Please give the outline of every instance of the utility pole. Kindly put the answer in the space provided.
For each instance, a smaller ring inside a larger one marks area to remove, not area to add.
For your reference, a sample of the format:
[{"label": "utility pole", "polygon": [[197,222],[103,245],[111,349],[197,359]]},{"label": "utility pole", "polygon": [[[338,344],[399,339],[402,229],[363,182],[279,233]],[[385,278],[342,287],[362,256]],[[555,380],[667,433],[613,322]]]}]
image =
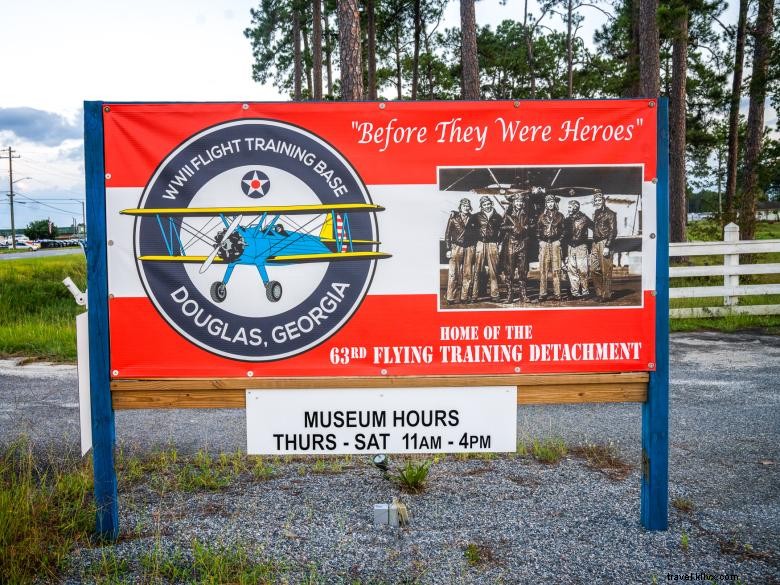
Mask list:
[{"label": "utility pole", "polygon": [[10,210],[12,245],[12,249],[16,250],[16,236],[14,218],[14,213],[13,200],[14,196],[13,187],[13,176],[12,159],[16,158],[20,158],[20,155],[14,153],[15,151],[9,146],[7,150],[8,154],[5,156],[0,156],[0,159],[4,158],[8,158],[9,163],[9,188]]}]

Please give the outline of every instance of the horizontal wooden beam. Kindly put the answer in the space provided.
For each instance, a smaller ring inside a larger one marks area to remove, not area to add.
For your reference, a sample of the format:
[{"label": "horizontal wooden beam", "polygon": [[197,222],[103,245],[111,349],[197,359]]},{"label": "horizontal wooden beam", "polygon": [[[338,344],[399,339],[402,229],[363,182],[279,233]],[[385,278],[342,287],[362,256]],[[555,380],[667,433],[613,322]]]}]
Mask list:
[{"label": "horizontal wooden beam", "polygon": [[543,404],[597,402],[642,402],[646,400],[648,372],[622,373],[490,376],[486,377],[469,377],[441,376],[437,377],[349,378],[298,379],[290,378],[261,379],[257,378],[234,378],[207,380],[199,379],[169,379],[113,380],[112,385],[113,406],[115,410],[162,408],[245,408],[245,390],[261,388],[271,389],[300,388],[316,389],[373,387],[394,388],[423,387],[518,386],[518,404]]},{"label": "horizontal wooden beam", "polygon": [[525,405],[591,403],[640,402],[645,402],[647,398],[647,383],[625,383],[623,384],[598,384],[542,386],[518,387],[517,403]]},{"label": "horizontal wooden beam", "polygon": [[734,305],[730,306],[723,306],[684,308],[670,309],[670,318],[705,318],[726,316],[734,314],[763,315],[776,315],[780,314],[780,305]]},{"label": "horizontal wooden beam", "polygon": [[115,410],[145,409],[218,408],[245,408],[245,402],[246,390],[227,390],[217,391],[213,390],[136,390],[112,392],[112,402]]},{"label": "horizontal wooden beam", "polygon": [[780,251],[780,239],[769,239],[767,240],[742,240],[731,242],[718,241],[712,242],[699,242],[673,243],[669,244],[669,257],[712,255],[758,253],[768,253]]},{"label": "horizontal wooden beam", "polygon": [[305,389],[330,388],[357,388],[362,387],[381,388],[404,387],[469,387],[492,386],[529,386],[559,384],[593,384],[635,382],[646,382],[650,379],[647,372],[621,372],[617,373],[540,374],[521,374],[486,376],[366,377],[256,378],[222,378],[208,379],[196,378],[116,379],[111,382],[112,391],[141,390],[187,390],[266,389],[300,388]]},{"label": "horizontal wooden beam", "polygon": [[685,277],[718,276],[741,275],[774,274],[780,273],[780,263],[766,263],[764,264],[745,264],[733,266],[716,265],[714,266],[674,266],[669,268],[670,278]]},{"label": "horizontal wooden beam", "polygon": [[760,296],[774,294],[780,294],[780,284],[762,284],[758,285],[726,286],[679,287],[669,287],[669,297],[673,299],[680,298],[700,298],[724,296]]}]

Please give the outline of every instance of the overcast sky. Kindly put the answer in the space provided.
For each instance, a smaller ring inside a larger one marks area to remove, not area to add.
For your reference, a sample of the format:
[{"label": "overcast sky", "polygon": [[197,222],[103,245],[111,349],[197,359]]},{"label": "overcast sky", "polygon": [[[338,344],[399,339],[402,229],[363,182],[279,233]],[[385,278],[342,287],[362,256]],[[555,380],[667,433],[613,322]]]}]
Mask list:
[{"label": "overcast sky", "polygon": [[[14,159],[15,200],[16,225],[23,227],[32,220],[49,217],[58,225],[68,225],[81,216],[80,204],[69,199],[84,200],[82,103],[86,100],[119,101],[257,101],[285,99],[272,87],[251,81],[251,49],[242,32],[250,23],[249,10],[259,2],[248,0],[113,0],[19,0],[5,3],[0,22],[0,52],[4,79],[0,85],[0,148],[13,147],[22,158]],[[493,24],[507,18],[519,18],[523,8],[520,0],[510,0],[503,7],[498,0],[484,0],[476,4],[478,25]],[[8,188],[8,161],[0,158],[0,227],[9,227]],[[593,10],[583,35],[588,39],[604,19]],[[458,1],[451,1],[444,26],[458,26]]]}]

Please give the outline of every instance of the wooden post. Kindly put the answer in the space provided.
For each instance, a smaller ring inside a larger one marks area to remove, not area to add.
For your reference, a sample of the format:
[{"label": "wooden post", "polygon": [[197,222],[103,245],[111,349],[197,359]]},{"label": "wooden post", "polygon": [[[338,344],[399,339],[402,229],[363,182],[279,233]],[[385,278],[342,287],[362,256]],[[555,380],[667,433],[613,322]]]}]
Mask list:
[{"label": "wooden post", "polygon": [[657,218],[656,251],[656,357],[655,370],[650,373],[647,399],[642,408],[642,468],[640,514],[642,526],[648,530],[666,530],[668,526],[668,451],[669,326],[669,155],[668,98],[658,98],[657,169],[656,214]]},{"label": "wooden post", "polygon": [[[739,226],[733,222],[728,224],[724,228],[724,242],[735,242],[739,241]],[[724,267],[734,267],[739,265],[740,261],[740,257],[738,253],[733,254],[724,254]],[[730,275],[726,274],[724,277],[724,287],[739,287],[739,275]],[[733,306],[738,304],[739,300],[739,296],[726,296],[724,299],[724,305],[729,306]]]},{"label": "wooden post", "polygon": [[88,284],[88,304],[91,414],[92,424],[94,486],[96,509],[96,532],[103,539],[116,540],[119,533],[117,483],[114,462],[115,427],[110,388],[107,259],[104,149],[103,138],[103,102],[84,102],[85,169],[87,210],[87,220],[89,227],[89,236],[86,247]]}]

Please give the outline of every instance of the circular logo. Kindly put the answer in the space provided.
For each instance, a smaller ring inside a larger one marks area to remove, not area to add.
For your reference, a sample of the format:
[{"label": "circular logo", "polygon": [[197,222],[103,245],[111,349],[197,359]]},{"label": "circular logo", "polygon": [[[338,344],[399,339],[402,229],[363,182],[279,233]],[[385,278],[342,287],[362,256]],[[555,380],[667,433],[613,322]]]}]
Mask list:
[{"label": "circular logo", "polygon": [[347,160],[326,141],[299,127],[273,120],[243,119],[210,127],[184,141],[164,159],[143,191],[136,214],[134,246],[138,271],[146,292],[160,315],[180,334],[203,349],[228,358],[249,361],[271,361],[298,355],[327,340],[350,319],[366,295],[375,269],[376,259],[336,257],[347,249],[347,242],[378,242],[378,229],[373,209],[344,210],[343,204],[372,204],[367,189]]},{"label": "circular logo", "polygon": [[251,198],[260,198],[268,194],[270,187],[270,180],[266,174],[258,170],[254,170],[245,174],[241,182],[241,187],[245,195]]}]

